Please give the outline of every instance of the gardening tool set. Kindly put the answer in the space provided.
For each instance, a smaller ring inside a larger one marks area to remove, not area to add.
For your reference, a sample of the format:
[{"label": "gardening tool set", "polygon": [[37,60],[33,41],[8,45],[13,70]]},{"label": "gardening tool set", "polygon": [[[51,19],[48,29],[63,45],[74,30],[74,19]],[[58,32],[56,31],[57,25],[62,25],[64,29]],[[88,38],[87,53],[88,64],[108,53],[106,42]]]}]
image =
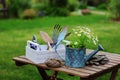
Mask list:
[{"label": "gardening tool set", "polygon": [[[26,57],[32,61],[36,63],[46,63],[46,65],[50,67],[51,64],[51,67],[56,66],[56,67],[61,66],[61,62],[59,61],[64,61],[66,66],[71,67],[83,67],[87,64],[98,64],[98,62],[102,63],[105,63],[109,60],[104,56],[105,57],[101,56],[96,57],[94,56],[98,51],[103,50],[103,49],[102,45],[98,45],[98,48],[92,52],[88,55],[86,55],[86,48],[81,49],[83,50],[72,48],[66,47],[65,45],[61,44],[62,41],[70,43],[70,41],[63,40],[71,34],[71,32],[68,32],[68,27],[66,27],[62,28],[59,24],[56,24],[53,29],[52,37],[49,36],[46,32],[42,31],[40,31],[40,36],[42,39],[46,44],[47,45],[42,45],[37,42],[37,39],[35,35],[33,36],[32,41],[27,40],[26,53]],[[53,65],[57,63],[59,65]]]}]

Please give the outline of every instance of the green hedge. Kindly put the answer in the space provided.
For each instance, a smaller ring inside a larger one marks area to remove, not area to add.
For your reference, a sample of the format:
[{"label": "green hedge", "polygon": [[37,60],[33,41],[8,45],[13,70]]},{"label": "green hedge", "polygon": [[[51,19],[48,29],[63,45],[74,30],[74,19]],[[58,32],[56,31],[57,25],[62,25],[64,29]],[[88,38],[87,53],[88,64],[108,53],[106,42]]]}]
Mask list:
[{"label": "green hedge", "polygon": [[110,4],[109,7],[110,5],[111,17],[114,19],[120,19],[120,0],[111,0]]},{"label": "green hedge", "polygon": [[9,0],[9,4],[8,5],[10,12],[10,14],[14,17],[19,17],[19,13],[20,15],[22,11],[31,7],[31,0],[27,1],[29,0]]}]

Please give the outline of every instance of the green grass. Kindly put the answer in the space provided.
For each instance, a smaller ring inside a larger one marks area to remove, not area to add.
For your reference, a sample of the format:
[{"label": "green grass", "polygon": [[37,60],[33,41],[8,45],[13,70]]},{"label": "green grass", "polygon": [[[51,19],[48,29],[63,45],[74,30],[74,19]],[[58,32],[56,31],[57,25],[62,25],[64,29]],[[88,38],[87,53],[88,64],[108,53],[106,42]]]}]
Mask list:
[{"label": "green grass", "polygon": [[[20,67],[16,67],[14,61],[12,61],[12,58],[16,56],[24,55],[25,53],[26,40],[31,40],[31,39],[34,34],[36,35],[38,39],[41,44],[44,43],[41,39],[39,33],[40,30],[46,31],[50,35],[52,34],[52,30],[54,25],[56,24],[60,24],[63,26],[68,26],[70,31],[71,31],[71,29],[78,25],[83,26],[87,26],[98,36],[99,40],[99,41],[103,46],[105,49],[105,51],[115,53],[120,54],[120,48],[119,44],[120,40],[120,23],[110,21],[109,18],[103,15],[88,15],[86,16],[78,16],[60,17],[47,17],[30,20],[15,19],[1,20],[0,21],[0,41],[1,39],[0,46],[0,80],[37,80],[41,79],[36,68],[32,66],[25,66],[18,68]],[[65,80],[76,80],[80,77],[72,77],[68,78],[65,74],[61,73],[60,72],[58,77],[64,77]],[[105,80],[109,78],[104,76],[98,79],[99,80]],[[95,49],[96,47],[91,46],[91,48]],[[120,80],[120,77],[117,77],[117,80]],[[109,75],[110,74],[106,75],[109,76]],[[50,72],[49,73],[50,75]]]}]

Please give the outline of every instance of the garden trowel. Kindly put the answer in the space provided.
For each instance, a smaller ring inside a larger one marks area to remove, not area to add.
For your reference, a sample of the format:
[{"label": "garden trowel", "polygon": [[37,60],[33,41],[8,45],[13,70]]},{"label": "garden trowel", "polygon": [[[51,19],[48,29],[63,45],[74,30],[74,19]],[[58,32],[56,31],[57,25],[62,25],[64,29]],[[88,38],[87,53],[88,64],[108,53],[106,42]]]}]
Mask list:
[{"label": "garden trowel", "polygon": [[46,32],[42,31],[40,31],[40,34],[43,40],[47,43],[50,42],[48,43],[53,43],[52,39],[51,38]]}]

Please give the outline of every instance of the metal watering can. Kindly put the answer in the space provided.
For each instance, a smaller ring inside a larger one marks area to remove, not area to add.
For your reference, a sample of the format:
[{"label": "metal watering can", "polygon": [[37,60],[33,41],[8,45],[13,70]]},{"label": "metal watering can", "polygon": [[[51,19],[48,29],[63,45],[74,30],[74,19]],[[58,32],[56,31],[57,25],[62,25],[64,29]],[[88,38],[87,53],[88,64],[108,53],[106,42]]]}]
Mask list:
[{"label": "metal watering can", "polygon": [[59,54],[56,50],[56,54],[57,52],[58,54],[61,58],[61,59],[65,61],[65,65],[69,67],[77,68],[80,67],[84,67],[86,62],[90,60],[92,57],[93,56],[99,51],[102,50],[104,50],[102,46],[102,45],[99,44],[97,49],[87,55],[86,54],[86,48],[79,49],[66,47],[65,50],[66,50],[65,53],[65,59],[60,56],[60,52]]},{"label": "metal watering can", "polygon": [[99,44],[97,49],[89,54],[90,55],[86,55],[86,48],[78,49],[66,47],[65,50],[66,50],[65,55],[65,59],[60,56],[60,53],[57,52],[57,48],[62,40],[64,40],[66,34],[68,29],[69,28],[65,27],[58,37],[58,40],[56,44],[54,49],[56,50],[54,51],[58,54],[61,59],[65,61],[66,66],[73,67],[77,67],[75,68],[80,67],[84,67],[86,62],[92,58],[92,56],[94,56],[98,51],[103,50],[104,50],[102,46],[102,45]]}]

